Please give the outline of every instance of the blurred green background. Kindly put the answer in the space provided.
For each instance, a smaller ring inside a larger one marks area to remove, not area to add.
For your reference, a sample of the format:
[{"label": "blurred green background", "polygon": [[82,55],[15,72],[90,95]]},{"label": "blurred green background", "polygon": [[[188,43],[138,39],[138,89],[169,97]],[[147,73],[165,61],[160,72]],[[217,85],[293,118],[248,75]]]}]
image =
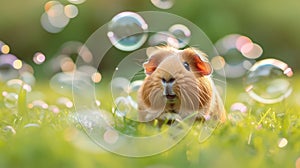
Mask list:
[{"label": "blurred green background", "polygon": [[[295,69],[300,61],[300,30],[300,9],[300,2],[297,0],[254,0],[250,1],[228,0],[177,0],[171,9],[165,10],[157,8],[148,0],[88,0],[81,4],[77,5],[79,9],[79,15],[75,18],[71,20],[64,30],[56,34],[52,34],[45,31],[40,24],[40,18],[44,11],[45,0],[33,1],[22,1],[13,0],[9,1],[0,1],[0,39],[11,47],[11,52],[28,63],[32,62],[32,57],[35,52],[40,51],[44,53],[48,59],[53,57],[63,43],[71,40],[79,41],[84,43],[89,36],[102,25],[108,22],[115,15],[123,11],[164,11],[176,14],[185,18],[191,21],[200,27],[207,35],[214,42],[226,35],[234,33],[238,33],[249,37],[255,42],[261,45],[264,50],[262,58],[271,57],[278,58],[285,61]],[[66,1],[60,1],[64,4],[70,3]]]},{"label": "blurred green background", "polygon": [[[210,140],[200,144],[196,141],[197,137],[191,132],[189,136],[172,149],[161,154],[145,158],[130,158],[124,157],[104,151],[94,144],[79,130],[80,126],[77,122],[72,120],[72,109],[58,106],[61,111],[57,114],[53,114],[50,109],[42,109],[32,110],[25,105],[18,109],[30,112],[30,117],[18,113],[16,109],[5,108],[4,95],[0,96],[0,125],[1,129],[0,136],[0,167],[131,167],[161,168],[182,167],[233,167],[293,167],[297,159],[300,165],[300,145],[299,141],[300,115],[298,110],[300,106],[299,97],[299,78],[295,77],[293,82],[294,92],[287,100],[274,105],[266,105],[252,100],[244,102],[248,108],[247,115],[242,119],[236,122],[232,118],[213,134]],[[49,33],[42,28],[40,21],[41,17],[44,12],[44,5],[49,1],[43,0],[30,0],[22,1],[12,0],[2,1],[0,3],[0,40],[9,45],[12,54],[34,66],[38,81],[43,75],[41,70],[44,65],[35,65],[31,59],[36,52],[43,52],[47,57],[46,62],[55,57],[63,44],[69,41],[79,41],[84,43],[91,34],[117,14],[124,11],[165,11],[184,17],[199,26],[207,35],[213,43],[224,36],[237,33],[249,37],[263,48],[263,55],[259,59],[272,57],[282,60],[291,66],[296,73],[300,59],[300,0],[254,0],[250,1],[232,0],[177,0],[171,9],[164,10],[153,6],[150,0],[87,0],[83,3],[78,5],[79,15],[75,18],[71,19],[69,24],[60,32],[55,34]],[[225,107],[230,112],[230,105],[236,102],[244,101],[244,89],[239,79],[237,83],[230,80],[227,84],[228,93]],[[71,96],[51,90],[47,84],[43,82],[35,85],[34,91],[39,91],[46,102],[53,104],[58,96]],[[38,123],[40,128],[33,127],[24,128],[26,123]],[[287,138],[288,144],[282,147],[278,145],[280,140]],[[1,91],[11,91],[5,84],[0,83]],[[67,0],[59,1],[64,4],[70,4]],[[16,92],[19,96],[21,92]],[[111,102],[107,101],[104,105]],[[40,119],[41,114],[44,118]]]}]

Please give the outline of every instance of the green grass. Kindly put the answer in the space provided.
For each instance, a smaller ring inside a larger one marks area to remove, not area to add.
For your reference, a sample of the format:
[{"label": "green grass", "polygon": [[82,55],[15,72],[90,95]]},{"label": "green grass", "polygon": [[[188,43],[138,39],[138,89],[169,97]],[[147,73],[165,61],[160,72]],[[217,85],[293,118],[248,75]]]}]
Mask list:
[{"label": "green grass", "polygon": [[[298,94],[300,90],[299,86],[294,85],[294,90],[292,95],[287,99],[280,103],[272,105],[265,105],[252,101],[243,95],[244,93],[242,86],[238,83],[228,81],[226,108],[230,115],[230,105],[235,102],[244,102],[248,108],[247,112],[242,117],[237,120],[230,119],[224,124],[218,128],[208,140],[203,143],[198,143],[197,138],[197,128],[192,129],[188,135],[177,145],[171,149],[163,153],[149,157],[139,158],[132,158],[120,156],[106,151],[91,142],[81,130],[81,127],[72,116],[74,109],[56,105],[60,107],[60,113],[56,114],[47,109],[37,108],[28,108],[26,100],[26,92],[6,87],[4,84],[0,84],[0,91],[15,92],[19,95],[19,100],[14,108],[6,108],[4,97],[0,95],[0,168],[31,167],[61,167],[65,168],[82,167],[139,167],[155,168],[188,167],[270,167],[295,167],[296,160],[300,157],[300,115],[299,111],[300,107]],[[55,104],[58,97],[63,96],[52,91],[45,85],[41,85],[34,86],[33,91],[39,91],[47,95],[44,99],[48,104]],[[281,148],[279,146],[279,141],[283,138],[287,138],[288,144]],[[132,129],[132,123],[129,122],[121,128],[124,131]],[[29,123],[39,124],[39,127],[23,127]],[[294,78],[293,84],[298,83],[300,79]],[[144,144],[150,146],[155,144]]]}]

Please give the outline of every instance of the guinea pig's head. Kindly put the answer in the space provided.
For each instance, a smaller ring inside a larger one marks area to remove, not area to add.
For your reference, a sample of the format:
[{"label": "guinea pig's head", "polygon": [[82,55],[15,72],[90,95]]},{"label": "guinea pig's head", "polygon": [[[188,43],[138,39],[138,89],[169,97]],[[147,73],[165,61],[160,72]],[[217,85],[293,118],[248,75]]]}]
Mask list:
[{"label": "guinea pig's head", "polygon": [[208,62],[205,54],[196,49],[190,48],[179,50],[169,47],[152,47],[147,50],[147,54],[149,58],[143,65],[146,75],[147,75],[142,88],[142,99],[144,100],[144,104],[150,109],[154,110],[166,108],[166,104],[171,110],[180,111],[181,109],[190,110],[198,110],[204,108],[210,103],[211,97],[211,86],[207,76],[211,74],[212,70],[211,66]]}]

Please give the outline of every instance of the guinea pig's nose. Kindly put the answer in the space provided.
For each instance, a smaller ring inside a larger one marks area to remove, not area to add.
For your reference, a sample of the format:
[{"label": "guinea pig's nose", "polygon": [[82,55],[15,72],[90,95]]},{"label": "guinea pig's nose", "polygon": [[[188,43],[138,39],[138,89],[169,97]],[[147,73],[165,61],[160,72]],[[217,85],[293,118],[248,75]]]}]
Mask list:
[{"label": "guinea pig's nose", "polygon": [[175,79],[175,78],[172,77],[168,79],[162,78],[162,83],[174,83]]}]

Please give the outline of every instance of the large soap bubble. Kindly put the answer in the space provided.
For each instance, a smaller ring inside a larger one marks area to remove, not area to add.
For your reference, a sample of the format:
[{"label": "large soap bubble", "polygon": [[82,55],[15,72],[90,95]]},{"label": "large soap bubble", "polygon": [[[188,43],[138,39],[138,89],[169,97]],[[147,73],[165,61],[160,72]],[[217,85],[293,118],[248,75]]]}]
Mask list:
[{"label": "large soap bubble", "polygon": [[[85,45],[94,57],[89,63],[78,57],[76,64],[76,69],[73,79],[73,89],[74,105],[78,120],[89,137],[97,144],[108,151],[121,155],[133,157],[142,157],[157,154],[166,151],[181,141],[193,126],[195,118],[194,113],[190,116],[178,119],[175,116],[176,122],[165,129],[158,132],[147,132],[147,135],[141,135],[135,132],[127,132],[131,130],[135,131],[133,127],[137,124],[142,124],[137,116],[137,102],[136,93],[142,82],[141,80],[145,77],[142,64],[148,59],[146,52],[148,47],[153,45],[145,44],[145,48],[138,49],[141,45],[137,47],[136,43],[131,43],[116,41],[117,43],[113,42],[110,35],[114,33],[111,28],[112,21],[97,30],[86,42]],[[199,46],[199,49],[205,51],[210,58],[219,55],[211,42],[199,27],[187,20],[176,15],[170,14],[163,12],[154,12],[150,11],[135,13],[139,16],[147,23],[147,29],[137,28],[140,33],[136,41],[143,39],[145,34],[154,34],[158,32],[166,32],[175,24],[185,25],[189,30],[193,37],[189,39],[189,45],[194,46]],[[97,87],[101,87],[101,90],[95,90],[95,84],[91,79],[92,73],[81,67],[92,67],[99,70],[99,65],[105,56],[110,56],[109,50],[113,50],[116,52],[129,51],[133,51],[116,65],[110,67],[114,74],[102,74],[103,79],[112,79],[109,86],[106,82],[102,82],[97,83]],[[205,116],[207,120],[198,131],[199,142],[203,142],[209,137],[220,122],[219,120],[209,116]],[[225,94],[226,83],[224,75],[214,74],[212,78],[218,90],[222,93],[221,97],[224,98]],[[95,103],[97,99],[106,101],[110,106],[99,106]],[[133,32],[120,37],[126,38],[136,34]],[[129,44],[125,49],[123,45],[119,49],[119,42],[122,44]],[[125,27],[120,33],[127,33]],[[115,46],[119,50],[114,50],[112,46]],[[127,21],[132,23],[134,21],[129,19]],[[115,117],[111,120],[111,115]],[[124,121],[120,125],[119,121]],[[156,21],[159,17],[159,22]],[[120,40],[123,38],[116,38]]]}]

